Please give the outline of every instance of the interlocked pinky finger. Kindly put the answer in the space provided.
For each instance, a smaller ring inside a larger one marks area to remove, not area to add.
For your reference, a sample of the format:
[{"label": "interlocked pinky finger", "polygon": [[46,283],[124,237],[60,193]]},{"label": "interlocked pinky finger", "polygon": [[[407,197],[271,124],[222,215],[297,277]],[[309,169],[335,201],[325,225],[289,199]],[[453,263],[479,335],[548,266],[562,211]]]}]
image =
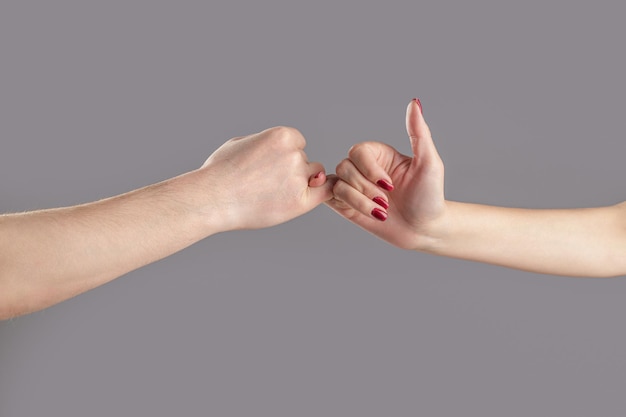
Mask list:
[{"label": "interlocked pinky finger", "polygon": [[336,197],[336,199],[341,201],[355,210],[365,215],[383,222],[388,218],[387,209],[389,206],[385,199],[381,197],[369,198],[343,180],[338,180],[333,189],[333,192]]}]

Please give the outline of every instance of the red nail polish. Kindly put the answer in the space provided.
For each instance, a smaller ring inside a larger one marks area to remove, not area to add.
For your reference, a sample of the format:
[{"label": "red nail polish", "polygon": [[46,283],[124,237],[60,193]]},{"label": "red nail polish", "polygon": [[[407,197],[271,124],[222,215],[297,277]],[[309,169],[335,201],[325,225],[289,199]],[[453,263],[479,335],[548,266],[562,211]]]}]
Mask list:
[{"label": "red nail polish", "polygon": [[388,209],[389,208],[389,204],[388,203],[384,198],[378,196],[373,198],[373,201],[384,208],[384,209]]},{"label": "red nail polish", "polygon": [[415,101],[418,106],[420,110],[420,114],[421,112],[423,115],[423,110],[421,102],[418,97],[413,99]]},{"label": "red nail polish", "polygon": [[383,179],[380,180],[376,183],[382,188],[388,191],[392,191],[394,188],[394,186],[390,183],[387,181]]},{"label": "red nail polish", "polygon": [[375,218],[381,221],[385,221],[386,220],[388,216],[387,213],[380,209],[376,208],[375,208],[371,211],[371,215]]}]

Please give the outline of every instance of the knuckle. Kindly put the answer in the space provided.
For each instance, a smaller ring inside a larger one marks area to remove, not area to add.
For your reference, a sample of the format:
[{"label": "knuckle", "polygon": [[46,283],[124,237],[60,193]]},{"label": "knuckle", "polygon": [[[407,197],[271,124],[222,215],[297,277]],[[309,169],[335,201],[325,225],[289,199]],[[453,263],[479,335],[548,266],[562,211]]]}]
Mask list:
[{"label": "knuckle", "polygon": [[294,128],[290,127],[280,125],[282,126],[277,126],[270,128],[270,131],[275,134],[281,136],[288,136],[298,131]]},{"label": "knuckle", "polygon": [[286,131],[284,127],[274,127],[269,129],[268,134],[268,138],[272,144],[277,146],[281,146],[288,143],[289,135]]},{"label": "knuckle", "polygon": [[344,159],[337,165],[336,169],[336,173],[340,178],[344,178],[347,176],[351,163],[348,159]]},{"label": "knuckle", "polygon": [[373,142],[362,142],[352,146],[349,150],[348,154],[350,158],[358,158],[367,153],[371,152],[373,148],[375,143]]},{"label": "knuckle", "polygon": [[303,135],[296,129],[291,127],[285,126],[277,126],[269,129],[270,136],[275,144],[279,146],[288,146],[303,141],[304,139]]},{"label": "knuckle", "polygon": [[336,182],[333,186],[333,194],[338,197],[341,198],[346,185],[345,182],[340,179],[336,181]]},{"label": "knuckle", "polygon": [[365,143],[359,143],[354,145],[349,149],[348,153],[348,157],[351,158],[357,157],[357,156],[362,154],[364,150]]}]

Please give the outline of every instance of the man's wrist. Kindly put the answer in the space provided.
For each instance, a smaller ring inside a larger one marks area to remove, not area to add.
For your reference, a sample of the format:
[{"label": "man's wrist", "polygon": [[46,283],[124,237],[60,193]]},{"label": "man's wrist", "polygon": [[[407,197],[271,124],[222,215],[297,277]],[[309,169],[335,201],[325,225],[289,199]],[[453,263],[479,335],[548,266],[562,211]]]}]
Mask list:
[{"label": "man's wrist", "polygon": [[176,210],[188,223],[193,233],[197,234],[198,240],[220,232],[231,230],[228,219],[228,211],[222,201],[223,197],[222,193],[217,192],[217,180],[210,175],[207,168],[202,168],[181,175],[166,181],[164,185]]}]

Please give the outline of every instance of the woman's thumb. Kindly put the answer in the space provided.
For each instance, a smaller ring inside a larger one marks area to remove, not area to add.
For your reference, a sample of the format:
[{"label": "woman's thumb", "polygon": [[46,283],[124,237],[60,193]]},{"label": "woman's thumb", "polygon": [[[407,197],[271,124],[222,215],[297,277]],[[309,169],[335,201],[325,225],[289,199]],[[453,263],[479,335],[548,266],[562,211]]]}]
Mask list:
[{"label": "woman's thumb", "polygon": [[408,104],[406,115],[406,127],[408,135],[410,139],[414,157],[415,156],[420,156],[426,151],[431,151],[435,150],[431,135],[429,128],[424,119],[422,111],[422,105],[419,99],[415,98]]}]

